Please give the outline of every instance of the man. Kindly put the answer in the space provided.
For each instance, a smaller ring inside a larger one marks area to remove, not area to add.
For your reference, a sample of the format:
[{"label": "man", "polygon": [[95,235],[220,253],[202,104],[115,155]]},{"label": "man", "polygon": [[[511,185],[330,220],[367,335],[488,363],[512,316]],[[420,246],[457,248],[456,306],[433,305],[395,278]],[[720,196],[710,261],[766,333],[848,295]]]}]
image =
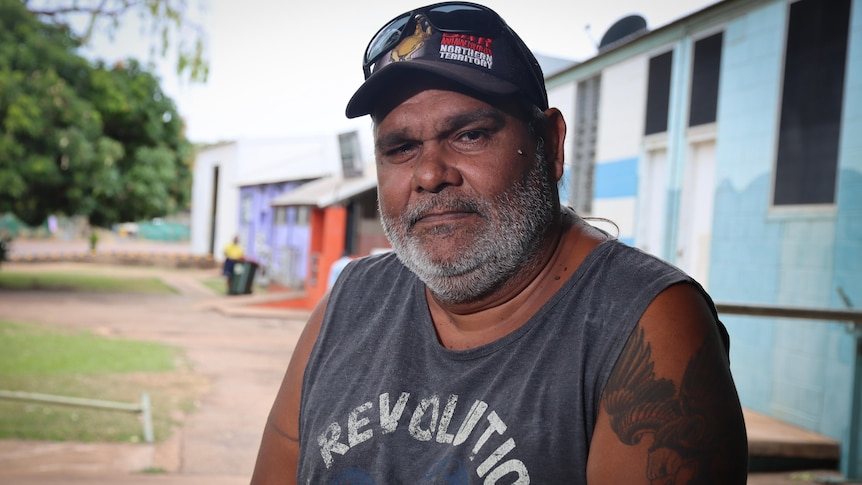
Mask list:
[{"label": "man", "polygon": [[673,267],[617,241],[560,205],[556,185],[562,176],[565,123],[558,109],[549,108],[542,73],[534,57],[514,32],[493,11],[472,3],[444,3],[418,9],[395,18],[371,40],[364,61],[366,80],[346,107],[349,118],[370,114],[374,123],[380,217],[395,253],[354,260],[312,314],[293,355],[264,432],[253,483],[435,484],[439,483],[646,484],[745,483],[747,448],[742,414],[727,362],[726,336],[710,300],[697,283]]},{"label": "man", "polygon": [[225,258],[222,269],[222,273],[226,280],[226,290],[229,295],[231,292],[231,279],[234,271],[234,267],[238,261],[242,260],[244,256],[244,252],[240,243],[239,237],[235,236],[224,248],[223,253]]}]

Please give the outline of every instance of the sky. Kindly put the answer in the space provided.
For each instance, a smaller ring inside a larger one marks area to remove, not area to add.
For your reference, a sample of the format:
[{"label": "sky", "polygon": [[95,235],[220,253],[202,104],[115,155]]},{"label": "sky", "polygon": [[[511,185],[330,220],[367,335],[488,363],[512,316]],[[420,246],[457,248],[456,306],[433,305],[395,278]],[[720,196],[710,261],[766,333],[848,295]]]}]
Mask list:
[{"label": "sky", "polygon": [[[191,84],[175,77],[172,59],[159,60],[156,69],[164,91],[175,101],[186,124],[187,136],[193,142],[205,143],[246,138],[272,138],[337,133],[371,126],[367,117],[349,121],[344,117],[344,108],[351,95],[363,81],[361,58],[368,41],[384,23],[407,10],[430,2],[412,3],[401,0],[314,0],[303,2],[280,0],[206,0],[205,9],[199,16],[206,32],[210,73],[206,84]],[[653,30],[712,4],[718,0],[567,0],[487,0],[482,3],[497,11],[535,53],[580,61],[595,56],[597,43],[612,24],[626,16],[637,13],[646,19],[648,28]],[[110,62],[130,56],[146,60],[150,42],[127,20],[122,30],[111,40],[104,38],[95,40],[90,55]]]}]

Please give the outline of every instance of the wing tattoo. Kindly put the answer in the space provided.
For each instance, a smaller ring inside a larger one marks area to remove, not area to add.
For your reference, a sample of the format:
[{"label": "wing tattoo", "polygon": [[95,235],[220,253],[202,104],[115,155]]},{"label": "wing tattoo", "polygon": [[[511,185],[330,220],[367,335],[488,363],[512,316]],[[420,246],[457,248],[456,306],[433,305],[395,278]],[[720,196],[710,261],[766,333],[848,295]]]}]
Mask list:
[{"label": "wing tattoo", "polygon": [[610,426],[621,441],[628,445],[636,445],[647,435],[653,435],[653,442],[648,452],[647,476],[652,484],[712,484],[713,471],[729,465],[722,457],[727,454],[715,452],[728,445],[732,434],[719,423],[725,402],[716,398],[715,383],[726,378],[717,362],[717,347],[710,337],[689,361],[677,392],[673,381],[663,378],[656,378],[650,345],[645,341],[643,328],[638,327],[623,350],[605,388],[603,404],[610,418]]}]

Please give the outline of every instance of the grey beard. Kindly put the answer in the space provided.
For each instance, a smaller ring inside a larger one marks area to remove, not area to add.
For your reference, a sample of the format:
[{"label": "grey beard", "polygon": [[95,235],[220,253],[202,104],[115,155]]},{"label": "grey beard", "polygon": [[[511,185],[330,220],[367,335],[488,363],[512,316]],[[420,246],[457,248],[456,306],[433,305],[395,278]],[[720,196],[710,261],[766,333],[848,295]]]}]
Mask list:
[{"label": "grey beard", "polygon": [[[482,199],[477,200],[460,198],[438,194],[410,208],[397,218],[387,218],[380,210],[383,229],[401,262],[421,280],[439,300],[450,304],[471,302],[497,289],[518,272],[530,269],[536,262],[536,251],[554,216],[554,191],[548,179],[545,159],[541,155],[524,180],[514,185],[510,190],[490,200]],[[438,261],[423,249],[420,242],[408,234],[420,216],[431,208],[465,209],[477,213],[487,224],[479,230],[474,240],[455,257],[445,261]]]}]

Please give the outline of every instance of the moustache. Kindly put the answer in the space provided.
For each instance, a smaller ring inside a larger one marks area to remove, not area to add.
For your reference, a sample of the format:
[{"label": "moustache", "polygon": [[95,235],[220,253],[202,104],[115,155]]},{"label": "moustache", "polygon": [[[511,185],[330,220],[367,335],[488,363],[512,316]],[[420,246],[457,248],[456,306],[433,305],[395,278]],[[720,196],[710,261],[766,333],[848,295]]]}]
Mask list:
[{"label": "moustache", "polygon": [[473,199],[461,197],[448,197],[442,198],[438,196],[430,199],[422,199],[406,209],[402,216],[402,221],[408,230],[412,229],[418,221],[430,214],[440,212],[471,212],[475,213],[481,217],[487,220],[486,212],[482,203]]}]

